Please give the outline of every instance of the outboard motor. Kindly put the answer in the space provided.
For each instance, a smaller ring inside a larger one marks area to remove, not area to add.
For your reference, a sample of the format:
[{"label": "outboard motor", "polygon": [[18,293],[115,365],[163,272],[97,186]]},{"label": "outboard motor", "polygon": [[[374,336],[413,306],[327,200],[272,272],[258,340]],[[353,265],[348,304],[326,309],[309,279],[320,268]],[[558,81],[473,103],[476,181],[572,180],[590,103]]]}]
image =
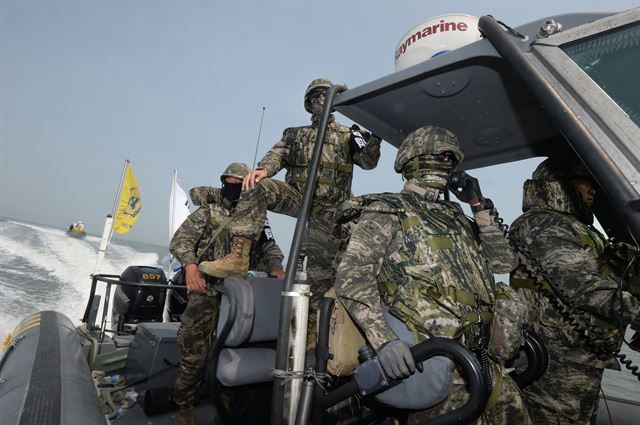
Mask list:
[{"label": "outboard motor", "polygon": [[[168,313],[170,321],[175,322],[181,321],[181,315],[184,311],[186,307],[188,298],[187,297],[187,290],[183,288],[174,288],[170,286],[168,305]],[[181,268],[179,272],[174,275],[173,279],[173,285],[186,285],[186,277],[184,268]]]},{"label": "outboard motor", "polygon": [[[166,288],[151,288],[128,286],[118,286],[115,292],[112,310],[112,316],[118,332],[134,332],[138,323],[145,322],[162,322],[166,293]],[[162,269],[148,266],[129,266],[120,276],[121,281],[140,283],[167,284],[167,279]]]}]

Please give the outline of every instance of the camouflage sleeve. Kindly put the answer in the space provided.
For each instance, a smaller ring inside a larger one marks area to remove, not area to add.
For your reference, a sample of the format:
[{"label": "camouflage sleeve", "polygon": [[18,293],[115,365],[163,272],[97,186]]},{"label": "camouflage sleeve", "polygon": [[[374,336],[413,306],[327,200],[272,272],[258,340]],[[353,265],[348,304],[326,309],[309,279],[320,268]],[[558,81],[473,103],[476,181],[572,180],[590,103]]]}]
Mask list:
[{"label": "camouflage sleeve", "polygon": [[282,268],[282,261],[284,257],[283,253],[277,244],[274,239],[265,239],[264,242],[261,238],[261,249],[264,262],[269,269],[270,270],[265,270],[268,272],[275,266]]},{"label": "camouflage sleeve", "polygon": [[358,152],[354,154],[353,159],[354,163],[360,167],[365,170],[369,170],[374,168],[377,166],[380,156],[380,151],[381,139],[377,136],[371,134],[367,143],[363,150]]},{"label": "camouflage sleeve", "polygon": [[283,167],[283,162],[284,154],[286,147],[284,142],[285,138],[283,133],[283,138],[274,145],[265,155],[258,164],[258,168],[264,169],[267,173],[267,177],[272,177],[280,171]]},{"label": "camouflage sleeve", "polygon": [[170,252],[183,264],[198,263],[197,254],[197,248],[206,224],[209,218],[209,210],[205,207],[201,207],[194,212],[191,213],[174,234],[170,243]]},{"label": "camouflage sleeve", "polygon": [[382,304],[378,290],[377,277],[388,247],[392,242],[394,237],[400,228],[396,215],[368,212],[364,212],[361,217],[351,236],[351,238],[337,271],[335,286],[338,297],[349,312],[351,316],[365,333],[370,344],[377,350],[385,343],[398,338],[383,318]]},{"label": "camouflage sleeve", "polygon": [[612,321],[617,321],[622,313],[625,324],[631,323],[634,318],[640,311],[640,302],[627,291],[619,291],[617,282],[604,276],[601,272],[599,263],[588,250],[584,249],[578,236],[571,227],[545,221],[539,221],[536,226],[531,228],[528,235],[518,235],[521,243],[525,243],[528,251],[535,255],[545,273],[544,277],[548,279],[553,285],[558,290],[573,303],[575,307]]},{"label": "camouflage sleeve", "polygon": [[518,264],[517,254],[511,246],[507,237],[497,222],[497,212],[494,208],[474,213],[474,220],[478,226],[480,243],[485,257],[489,262],[493,273],[510,273]]},{"label": "camouflage sleeve", "polygon": [[194,205],[199,206],[215,203],[219,196],[220,188],[209,186],[199,186],[193,188],[189,190],[189,195]]}]

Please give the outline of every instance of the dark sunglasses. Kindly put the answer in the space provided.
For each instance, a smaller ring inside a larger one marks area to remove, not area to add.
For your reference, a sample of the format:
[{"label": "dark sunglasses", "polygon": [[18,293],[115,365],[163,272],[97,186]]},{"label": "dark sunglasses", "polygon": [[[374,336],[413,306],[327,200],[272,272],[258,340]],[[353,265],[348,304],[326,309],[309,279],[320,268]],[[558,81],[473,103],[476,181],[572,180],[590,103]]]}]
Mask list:
[{"label": "dark sunglasses", "polygon": [[439,161],[445,161],[450,162],[454,164],[458,164],[458,160],[453,152],[447,152],[449,151],[441,153],[430,155],[430,159],[436,160]]},{"label": "dark sunglasses", "polygon": [[315,100],[321,97],[325,97],[326,91],[324,90],[317,90],[309,94],[309,99],[311,100]]}]

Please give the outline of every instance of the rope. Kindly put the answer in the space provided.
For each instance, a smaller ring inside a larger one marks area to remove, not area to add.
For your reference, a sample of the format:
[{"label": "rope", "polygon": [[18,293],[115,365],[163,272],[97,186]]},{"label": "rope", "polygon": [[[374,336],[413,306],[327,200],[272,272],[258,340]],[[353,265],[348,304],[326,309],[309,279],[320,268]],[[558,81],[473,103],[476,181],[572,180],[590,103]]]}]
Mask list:
[{"label": "rope", "polygon": [[272,376],[277,379],[281,379],[281,385],[288,383],[294,379],[302,379],[306,376],[306,371],[288,371],[277,369],[272,369]]},{"label": "rope", "polygon": [[318,373],[312,368],[308,368],[302,371],[288,371],[277,369],[272,369],[272,376],[277,379],[281,379],[281,385],[285,385],[295,379],[302,379],[309,378],[313,379],[316,383],[322,390],[326,392],[325,386],[329,377],[328,373]]},{"label": "rope", "polygon": [[330,376],[329,374],[325,373],[317,373],[314,369],[310,368],[308,369],[309,373],[315,382],[322,391],[326,393],[327,391],[326,386],[329,380]]}]

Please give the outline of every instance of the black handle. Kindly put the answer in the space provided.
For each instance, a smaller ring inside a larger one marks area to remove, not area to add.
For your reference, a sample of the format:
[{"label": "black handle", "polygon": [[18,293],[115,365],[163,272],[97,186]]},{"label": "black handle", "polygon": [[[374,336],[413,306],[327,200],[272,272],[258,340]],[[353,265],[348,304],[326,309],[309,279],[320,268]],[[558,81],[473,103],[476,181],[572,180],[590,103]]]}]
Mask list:
[{"label": "black handle", "polygon": [[514,370],[509,374],[521,390],[541,377],[545,372],[548,366],[549,360],[549,355],[545,345],[541,338],[534,333],[529,331],[525,335],[525,343],[522,349],[527,357],[527,368],[519,374]]},{"label": "black handle", "polygon": [[470,395],[466,403],[459,408],[445,413],[428,421],[429,425],[467,424],[476,420],[483,413],[489,397],[488,386],[484,377],[480,363],[476,356],[467,348],[455,341],[447,338],[436,337],[411,347],[411,351],[417,363],[436,356],[443,356],[449,358],[462,368],[462,374],[468,386]]},{"label": "black handle", "polygon": [[[443,356],[449,358],[461,368],[462,374],[469,389],[470,395],[466,403],[459,408],[445,413],[429,420],[429,425],[459,425],[473,422],[483,413],[489,396],[488,386],[482,372],[482,368],[479,361],[471,351],[454,340],[439,337],[435,337],[414,346],[410,350],[416,362],[422,362],[436,356]],[[360,391],[355,379],[318,398],[317,402],[320,409],[325,409],[355,394]],[[396,385],[402,381],[390,382],[389,388]]]}]

